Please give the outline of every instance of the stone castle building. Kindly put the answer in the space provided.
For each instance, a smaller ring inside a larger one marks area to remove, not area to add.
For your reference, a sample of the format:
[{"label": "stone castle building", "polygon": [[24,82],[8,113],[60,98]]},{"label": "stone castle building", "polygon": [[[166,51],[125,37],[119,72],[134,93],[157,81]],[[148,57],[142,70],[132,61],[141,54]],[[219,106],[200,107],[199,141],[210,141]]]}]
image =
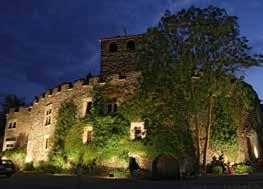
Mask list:
[{"label": "stone castle building", "polygon": [[[30,107],[21,107],[18,109],[11,109],[7,116],[7,121],[4,138],[3,151],[14,148],[17,142],[22,142],[22,140],[27,140],[26,161],[28,162],[32,161],[34,162],[47,160],[49,149],[50,151],[49,141],[54,132],[57,120],[56,119],[61,104],[68,99],[73,99],[78,108],[78,118],[84,117],[89,110],[90,110],[93,96],[93,87],[98,84],[103,85],[108,82],[116,86],[117,94],[113,97],[114,101],[110,102],[105,105],[106,111],[109,113],[114,111],[118,108],[118,104],[125,100],[125,98],[135,92],[138,87],[138,80],[141,74],[137,71],[135,62],[136,54],[136,45],[142,36],[138,35],[132,36],[120,36],[112,38],[104,38],[100,40],[101,50],[101,74],[97,77],[90,77],[86,79],[78,80],[72,83],[65,83],[58,86],[45,92],[40,96],[35,99]],[[88,140],[91,131],[88,128],[87,132],[83,134],[84,140]]]},{"label": "stone castle building", "polygon": [[[100,40],[101,50],[100,77],[90,77],[86,79],[78,80],[72,83],[65,83],[58,86],[45,92],[40,96],[35,99],[30,107],[21,107],[16,110],[11,110],[7,116],[7,121],[4,138],[3,151],[14,147],[18,141],[27,140],[26,147],[26,162],[30,162],[47,161],[50,148],[50,138],[54,132],[59,109],[62,103],[68,99],[73,99],[78,108],[78,118],[84,117],[90,110],[92,104],[93,94],[93,89],[95,85],[105,85],[105,83],[109,83],[115,86],[114,94],[111,94],[111,99],[115,99],[105,104],[105,112],[110,113],[115,112],[120,104],[128,97],[137,91],[141,74],[136,67],[136,55],[137,45],[143,37],[142,35],[136,35],[132,36],[121,36],[109,38],[104,38]],[[256,130],[243,128],[237,130],[239,139],[238,154],[238,162],[245,161],[251,157],[260,158],[261,154],[259,141]],[[131,139],[135,138],[139,132],[144,133],[144,122],[131,123],[130,134]],[[92,127],[87,127],[83,132],[83,141],[84,143],[90,140],[92,135]],[[146,137],[142,135],[140,137]],[[211,151],[210,155],[213,155]]]}]

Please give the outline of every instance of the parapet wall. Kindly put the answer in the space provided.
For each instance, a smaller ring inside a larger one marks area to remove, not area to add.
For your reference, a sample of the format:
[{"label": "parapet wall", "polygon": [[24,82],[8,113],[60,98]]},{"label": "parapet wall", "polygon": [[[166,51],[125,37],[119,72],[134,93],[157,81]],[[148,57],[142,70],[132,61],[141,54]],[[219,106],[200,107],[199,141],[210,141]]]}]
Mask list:
[{"label": "parapet wall", "polygon": [[[32,152],[32,160],[37,161],[46,160],[48,152],[44,147],[45,143],[45,138],[53,135],[55,128],[57,120],[57,116],[62,103],[66,101],[72,99],[77,106],[78,112],[78,117],[82,117],[86,98],[87,99],[92,99],[93,95],[93,87],[96,85],[103,85],[106,83],[110,83],[114,85],[116,89],[110,92],[116,93],[116,96],[120,97],[121,101],[126,97],[133,93],[138,87],[138,81],[141,76],[141,72],[130,72],[125,75],[125,77],[120,77],[119,74],[115,74],[108,77],[103,81],[100,77],[92,77],[87,80],[80,79],[75,81],[71,83],[65,83],[58,86],[52,89],[48,90],[41,95],[35,98],[31,106],[27,107],[20,107],[17,109],[11,109],[7,117],[7,122],[5,134],[5,139],[13,137],[17,137],[21,134],[24,134],[28,136],[28,141],[33,145]],[[52,109],[51,124],[45,126],[46,112],[48,108]],[[16,128],[9,129],[7,124],[11,121],[16,121]],[[3,148],[5,151],[7,142],[5,140]]]},{"label": "parapet wall", "polygon": [[121,74],[113,74],[109,76],[104,80],[102,80],[99,76],[88,78],[87,80],[83,79],[80,79],[73,82],[64,83],[54,88],[48,90],[41,95],[35,98],[31,104],[31,106],[24,107],[14,108],[9,109],[8,117],[9,116],[10,117],[18,115],[20,113],[24,114],[24,113],[32,111],[32,108],[34,108],[34,105],[38,104],[39,102],[44,101],[47,99],[47,101],[50,101],[50,98],[54,97],[56,95],[63,95],[63,93],[67,93],[70,91],[78,91],[82,89],[92,89],[95,85],[100,84],[104,84],[107,82],[112,82],[116,83],[121,82],[127,82],[136,80],[141,77],[141,72],[135,71],[134,72],[130,72],[125,75],[125,77],[121,76],[119,75]]}]

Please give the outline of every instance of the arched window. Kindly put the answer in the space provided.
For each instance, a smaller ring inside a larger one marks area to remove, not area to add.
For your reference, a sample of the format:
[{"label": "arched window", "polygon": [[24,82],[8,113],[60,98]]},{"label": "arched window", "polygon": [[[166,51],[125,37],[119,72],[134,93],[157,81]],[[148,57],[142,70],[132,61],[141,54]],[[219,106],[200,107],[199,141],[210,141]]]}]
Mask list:
[{"label": "arched window", "polygon": [[110,42],[109,48],[109,52],[113,53],[111,52],[117,52],[118,50],[118,46],[116,42],[112,42],[111,44]]},{"label": "arched window", "polygon": [[132,51],[136,50],[135,49],[135,45],[134,41],[129,41],[127,44],[127,50]]}]

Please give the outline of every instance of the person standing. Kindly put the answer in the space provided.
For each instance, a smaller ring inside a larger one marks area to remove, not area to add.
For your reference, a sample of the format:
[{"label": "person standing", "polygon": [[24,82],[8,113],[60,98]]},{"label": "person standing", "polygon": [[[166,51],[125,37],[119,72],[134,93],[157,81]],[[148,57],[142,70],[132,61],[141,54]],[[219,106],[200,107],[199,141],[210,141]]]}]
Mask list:
[{"label": "person standing", "polygon": [[77,180],[77,189],[79,189],[81,187],[82,181],[82,168],[80,163],[79,163],[76,168]]},{"label": "person standing", "polygon": [[137,176],[137,174],[139,167],[138,162],[137,164],[136,159],[131,157],[130,159],[129,166],[130,174],[132,178],[133,176],[133,178]]}]

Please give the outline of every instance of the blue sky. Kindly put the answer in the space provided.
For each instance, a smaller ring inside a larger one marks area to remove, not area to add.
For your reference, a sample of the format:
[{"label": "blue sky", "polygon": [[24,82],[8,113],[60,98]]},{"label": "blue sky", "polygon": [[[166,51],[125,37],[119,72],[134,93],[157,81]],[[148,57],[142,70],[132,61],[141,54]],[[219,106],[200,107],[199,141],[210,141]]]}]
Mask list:
[{"label": "blue sky", "polygon": [[[241,33],[248,38],[255,53],[263,53],[263,0],[257,0],[159,0],[65,0],[61,1],[57,0],[28,0],[24,1],[18,0],[1,0],[0,13],[0,83],[2,87],[0,89],[0,97],[7,94],[16,94],[19,96],[25,96],[27,101],[31,101],[34,96],[38,96],[43,92],[63,82],[72,81],[86,76],[90,72],[95,75],[99,73],[99,38],[118,35],[122,35],[124,26],[127,30],[128,34],[136,34],[145,32],[148,27],[156,25],[158,21],[165,9],[169,9],[175,12],[180,9],[187,8],[192,5],[199,7],[205,7],[209,5],[214,5],[226,9],[230,15],[235,15],[239,17],[239,21]],[[246,82],[251,83],[261,99],[263,99],[263,68],[252,68],[246,71]]]}]

